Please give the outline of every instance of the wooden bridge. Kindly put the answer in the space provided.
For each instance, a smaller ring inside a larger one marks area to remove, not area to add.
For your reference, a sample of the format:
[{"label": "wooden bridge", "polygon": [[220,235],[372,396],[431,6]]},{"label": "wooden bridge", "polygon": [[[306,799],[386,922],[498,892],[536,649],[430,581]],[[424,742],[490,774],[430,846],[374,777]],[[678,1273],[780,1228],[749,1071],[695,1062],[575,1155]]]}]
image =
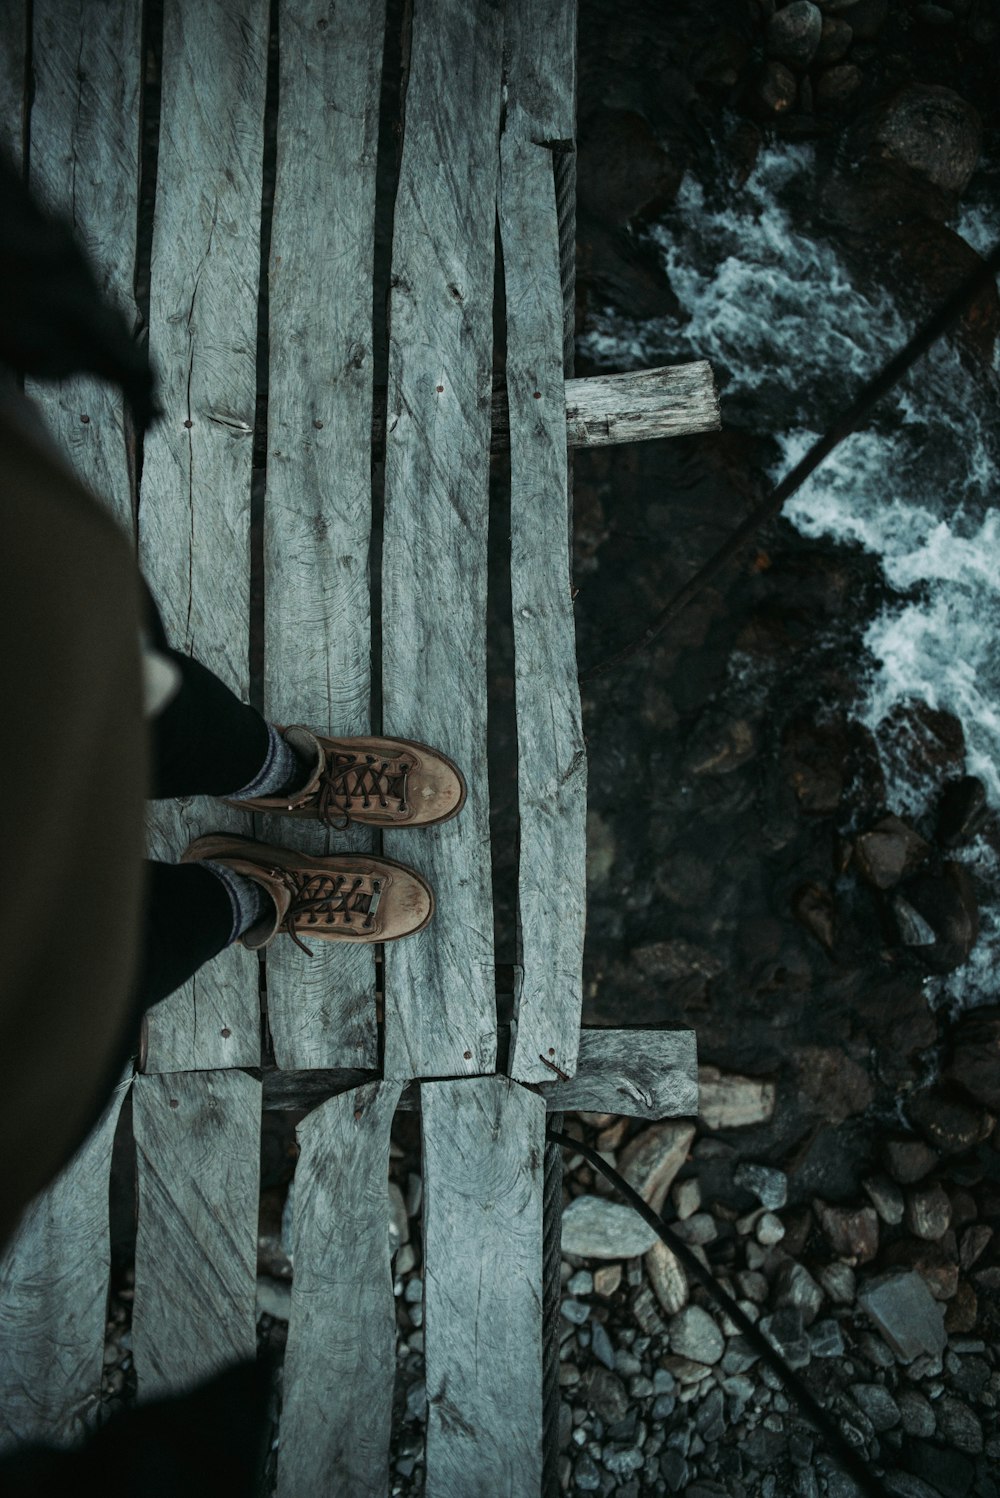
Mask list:
[{"label": "wooden bridge", "polygon": [[[149,343],[167,415],[139,451],[117,391],[89,377],[27,388],[83,478],[131,535],[172,639],[250,697],[253,451],[266,387],[266,484],[263,503],[264,714],[346,735],[384,732],[440,745],[465,771],[470,795],[459,819],[419,833],[353,828],[341,835],[301,821],[258,818],[254,835],[314,852],[378,850],[415,866],[434,886],[438,913],[424,933],[381,949],[319,944],[312,959],[281,939],[266,953],[266,988],[257,956],[235,945],[149,1013],[143,1051],[75,1162],[32,1207],[0,1270],[0,1440],[74,1443],[92,1423],[99,1397],[109,1269],[108,1185],[112,1145],[124,1095],[132,1090],[138,1197],[132,1345],[140,1400],[188,1387],[254,1351],[261,1109],[311,1109],[298,1129],[294,1271],[279,1433],[278,1494],[387,1494],[396,1329],[388,1234],[389,1134],[397,1107],[421,1110],[428,1494],[540,1494],[554,1467],[542,1433],[559,1389],[543,1380],[543,1318],[554,1302],[542,1260],[545,1175],[558,1183],[558,1150],[545,1142],[546,1113],[584,1109],[654,1118],[697,1111],[694,1037],[689,1032],[581,1030],[586,788],[570,579],[570,446],[701,430],[719,423],[708,366],[572,381],[575,0],[419,0],[386,9],[386,1],[236,0],[226,7],[165,0],[148,311]],[[135,319],[144,87],[152,9],[80,0],[1,0],[0,128],[40,200],[71,216],[109,295]],[[493,923],[487,744],[487,539],[491,450],[508,449],[519,833],[519,931],[510,1023],[499,1023]],[[173,861],[194,835],[248,823],[217,800],[150,804],[150,853]],[[376,214],[390,211],[377,167],[397,152],[391,262],[378,282]],[[401,57],[398,129],[385,120],[383,60]],[[266,126],[277,130],[273,214],[261,216]],[[505,294],[504,369],[495,363],[494,286]],[[263,242],[269,301],[265,336],[258,327]],[[267,93],[269,41],[279,53],[277,97]]]}]

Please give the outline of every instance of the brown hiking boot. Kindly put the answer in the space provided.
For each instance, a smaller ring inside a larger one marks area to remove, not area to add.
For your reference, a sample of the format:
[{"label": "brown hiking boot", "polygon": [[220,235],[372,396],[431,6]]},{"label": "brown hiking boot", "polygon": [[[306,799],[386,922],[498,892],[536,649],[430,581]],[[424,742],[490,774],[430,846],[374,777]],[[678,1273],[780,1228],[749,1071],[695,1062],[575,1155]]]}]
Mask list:
[{"label": "brown hiking boot", "polygon": [[437,825],[457,815],[466,801],[467,788],[463,775],[451,759],[426,744],[399,738],[361,737],[338,739],[321,736],[302,726],[273,725],[300,754],[313,762],[314,770],[305,786],[290,796],[266,796],[237,800],[224,799],[227,804],[244,810],[315,818],[331,829],[342,831],[352,822],[392,827]]},{"label": "brown hiking boot", "polygon": [[316,857],[229,833],[213,833],[197,838],[182,854],[180,863],[212,860],[261,883],[272,897],[275,908],[237,939],[252,951],[270,945],[279,933],[286,932],[307,955],[313,955],[297,933],[326,941],[385,943],[422,930],[433,917],[435,901],[430,887],[416,871],[391,859],[359,853]]}]

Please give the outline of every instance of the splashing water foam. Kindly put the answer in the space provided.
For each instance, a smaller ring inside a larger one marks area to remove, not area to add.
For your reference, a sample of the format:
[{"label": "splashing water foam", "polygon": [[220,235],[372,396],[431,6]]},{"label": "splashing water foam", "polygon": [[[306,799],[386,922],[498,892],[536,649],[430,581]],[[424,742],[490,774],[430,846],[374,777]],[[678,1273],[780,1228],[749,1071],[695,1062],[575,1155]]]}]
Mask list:
[{"label": "splashing water foam", "polygon": [[[869,663],[861,676],[855,714],[876,736],[892,708],[915,697],[960,719],[966,736],[967,772],[981,776],[993,806],[1000,809],[1000,481],[997,476],[996,382],[972,377],[950,345],[940,343],[915,366],[869,428],[846,439],[785,507],[783,515],[804,536],[859,547],[879,557],[887,586],[886,601],[863,635]],[[796,229],[788,198],[814,196],[817,186],[814,150],[807,145],[766,149],[744,187],[713,204],[700,184],[687,177],[671,213],[650,231],[688,320],[680,330],[672,319],[632,324],[611,311],[598,319],[581,344],[594,362],[619,368],[702,357],[711,360],[722,390],[724,420],[736,425],[773,428],[782,452],[770,478],[780,479],[914,331],[887,294],[866,294],[855,286],[833,247]],[[982,911],[982,932],[970,962],[942,984],[940,997],[961,1005],[995,999],[1000,962],[999,906]],[[892,810],[919,819],[932,809],[940,784],[907,772],[903,762],[880,742]],[[1000,217],[982,206],[964,211],[956,226],[981,251],[1000,240]],[[981,841],[959,855],[989,881],[999,871],[994,853]]]}]

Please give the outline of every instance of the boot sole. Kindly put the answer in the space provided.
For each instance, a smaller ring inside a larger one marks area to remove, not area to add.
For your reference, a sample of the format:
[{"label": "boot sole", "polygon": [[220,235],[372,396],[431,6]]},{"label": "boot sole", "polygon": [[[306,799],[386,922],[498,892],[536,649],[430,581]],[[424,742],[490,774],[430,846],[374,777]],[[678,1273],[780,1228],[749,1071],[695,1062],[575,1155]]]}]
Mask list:
[{"label": "boot sole", "polygon": [[191,843],[181,856],[180,863],[213,860],[241,860],[268,868],[273,867],[321,872],[328,875],[364,868],[377,874],[382,870],[398,873],[419,886],[426,896],[429,908],[420,923],[392,935],[380,931],[370,935],[323,930],[314,925],[295,923],[294,929],[301,937],[325,941],[376,944],[382,944],[416,934],[426,928],[435,914],[436,902],[432,889],[416,870],[391,858],[361,854],[314,856],[263,843],[236,833],[203,835]]}]

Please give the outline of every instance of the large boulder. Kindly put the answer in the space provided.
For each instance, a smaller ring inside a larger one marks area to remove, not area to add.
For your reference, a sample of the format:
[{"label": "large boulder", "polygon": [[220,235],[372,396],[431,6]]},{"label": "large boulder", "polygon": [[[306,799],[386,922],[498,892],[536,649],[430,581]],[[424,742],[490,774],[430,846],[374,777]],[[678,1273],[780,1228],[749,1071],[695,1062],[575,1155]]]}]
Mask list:
[{"label": "large boulder", "polygon": [[875,155],[902,166],[948,194],[960,195],[971,177],[979,157],[982,139],[982,126],[977,110],[951,90],[937,85],[910,84],[895,95],[884,108],[875,127],[872,150]]}]

